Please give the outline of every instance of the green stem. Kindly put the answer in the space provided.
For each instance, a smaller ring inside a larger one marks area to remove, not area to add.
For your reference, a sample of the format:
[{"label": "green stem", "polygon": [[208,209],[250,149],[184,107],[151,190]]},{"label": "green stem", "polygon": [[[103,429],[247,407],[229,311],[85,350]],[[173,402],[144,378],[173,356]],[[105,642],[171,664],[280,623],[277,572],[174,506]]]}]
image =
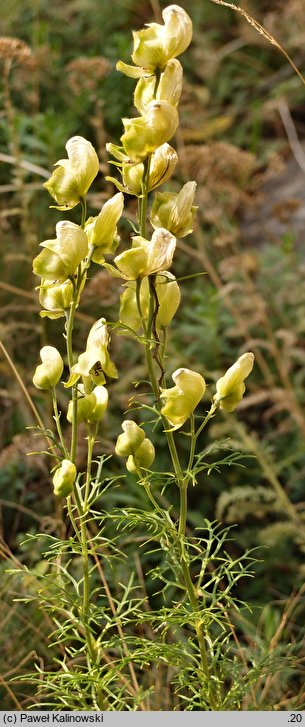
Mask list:
[{"label": "green stem", "polygon": [[[66,320],[66,342],[68,365],[70,374],[71,374],[73,363],[73,355],[72,340],[74,321],[77,302],[77,293],[76,290]],[[70,460],[75,464],[76,457],[77,435],[77,416],[78,400],[77,385],[75,384],[72,388],[72,412],[71,435]]]},{"label": "green stem", "polygon": [[150,168],[151,156],[150,154],[144,161],[144,169],[142,183],[142,197],[140,203],[140,235],[145,238],[146,236],[146,218],[147,214],[148,192],[148,188]]},{"label": "green stem", "polygon": [[90,626],[90,589],[89,566],[89,558],[86,519],[84,508],[77,489],[75,487],[74,494],[79,526],[74,514],[70,495],[67,499],[67,505],[69,516],[71,522],[76,536],[81,546],[83,571],[83,586],[82,609],[82,614],[83,626],[86,639],[87,649],[87,658],[89,670],[96,665],[96,656]]},{"label": "green stem", "polygon": [[213,402],[210,409],[202,423],[194,436],[196,444],[196,440],[197,442],[198,437],[211,418],[213,417],[217,409],[218,405],[218,403]]},{"label": "green stem", "polygon": [[[172,461],[178,485],[179,487],[183,480],[183,474],[180,463],[173,434],[172,432],[168,430],[168,422],[166,418],[160,414],[163,425],[166,438]],[[148,371],[157,407],[160,413],[161,406],[160,392],[154,369],[153,358],[149,343],[145,345],[145,352]]]},{"label": "green stem", "polygon": [[88,502],[90,491],[90,487],[92,476],[91,472],[92,464],[93,450],[95,442],[97,432],[98,424],[96,424],[92,432],[88,425],[88,452],[87,461],[86,480],[85,484],[84,505],[84,511],[86,514],[88,507]]},{"label": "green stem", "polygon": [[190,447],[189,459],[187,469],[189,473],[191,469],[193,464],[195,453],[196,441],[197,439],[195,433],[195,421],[194,416],[195,415],[191,414],[190,419],[191,430],[190,434],[190,438],[191,442]]},{"label": "green stem", "polygon": [[171,518],[169,513],[160,507],[153,494],[149,482],[143,480],[142,472],[140,468],[137,468],[137,473],[142,486],[144,487],[147,496],[153,505],[155,509],[160,515],[164,520],[164,516],[168,525],[168,522],[173,530],[176,534],[176,528],[174,523]]},{"label": "green stem", "polygon": [[191,423],[191,441],[189,459],[187,469],[189,473],[192,468],[194,460],[196,446],[197,440],[202,431],[209,421],[214,415],[216,411],[218,405],[216,403],[212,403],[211,407],[209,411],[195,434],[194,419],[194,415],[191,415],[190,419]]},{"label": "green stem", "polygon": [[[198,599],[192,581],[184,547],[187,513],[187,490],[189,478],[184,476],[181,466],[173,434],[174,433],[168,430],[168,424],[167,419],[160,414],[163,424],[180,494],[180,512],[178,533],[174,532],[179,542],[181,551],[181,558],[180,562],[183,580],[193,612],[198,613]],[[209,699],[210,704],[213,711],[217,708],[210,677],[209,665],[207,656],[205,639],[199,618],[195,625],[195,629],[197,637],[201,661],[201,669],[206,679],[208,685]],[[147,329],[147,341],[145,345],[145,351],[148,371],[157,406],[159,412],[161,408],[160,390],[156,378],[150,340],[152,335],[152,315],[149,315]],[[194,456],[197,437],[193,436],[191,447],[189,464],[192,464]],[[201,431],[215,411],[214,404],[198,431]]]},{"label": "green stem", "polygon": [[86,199],[87,198],[83,197],[81,199],[80,197],[81,211],[81,225],[82,229],[84,229],[86,220],[87,212],[87,204]]},{"label": "green stem", "polygon": [[53,407],[54,415],[54,419],[55,421],[58,434],[62,449],[64,454],[67,459],[69,458],[69,454],[67,449],[62,431],[60,419],[60,414],[58,410],[58,406],[57,402],[56,391],[55,387],[52,387],[51,392]]},{"label": "green stem", "polygon": [[90,628],[90,589],[89,566],[89,556],[87,542],[87,530],[85,517],[82,514],[81,521],[81,533],[80,531],[81,539],[82,558],[83,568],[83,599],[82,606],[84,626],[86,635],[86,640],[88,652],[88,663],[89,669],[96,665],[96,658],[97,656],[94,648],[92,634]]},{"label": "green stem", "polygon": [[[198,599],[196,593],[191,577],[186,555],[184,544],[185,536],[187,512],[187,493],[188,483],[186,479],[180,487],[180,513],[178,535],[179,540],[180,538],[181,558],[180,563],[184,582],[194,614],[196,614],[199,609]],[[201,658],[201,669],[206,679],[210,705],[214,712],[217,708],[216,701],[214,696],[213,687],[211,681],[210,672],[206,648],[206,642],[199,617],[195,627]]]},{"label": "green stem", "polygon": [[140,295],[141,289],[142,280],[141,278],[137,278],[136,283],[136,301],[138,310],[142,325],[144,335],[146,335],[146,323],[145,318],[143,314]]},{"label": "green stem", "polygon": [[67,498],[67,507],[70,521],[71,521],[75,534],[80,543],[81,541],[78,525],[77,527],[77,524],[74,515],[73,509],[72,507],[71,496],[70,494]]},{"label": "green stem", "polygon": [[[81,547],[83,574],[82,614],[83,625],[86,639],[87,651],[87,660],[89,672],[96,665],[97,659],[97,655],[94,646],[92,634],[90,628],[90,585],[89,562],[88,540],[86,518],[86,512],[84,504],[76,487],[74,490],[74,495],[78,519],[80,524],[78,527],[72,508],[71,498],[67,498],[69,516],[75,532]],[[89,471],[89,464],[92,460],[92,453],[91,446],[88,446],[87,471]]]}]

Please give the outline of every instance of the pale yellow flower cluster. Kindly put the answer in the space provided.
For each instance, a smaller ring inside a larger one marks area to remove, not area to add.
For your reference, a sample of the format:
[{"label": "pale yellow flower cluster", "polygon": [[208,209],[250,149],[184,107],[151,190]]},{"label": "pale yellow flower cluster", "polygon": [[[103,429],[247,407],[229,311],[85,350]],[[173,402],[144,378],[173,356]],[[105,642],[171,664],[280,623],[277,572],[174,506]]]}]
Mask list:
[{"label": "pale yellow flower cluster", "polygon": [[122,424],[123,434],[119,435],[116,443],[115,450],[116,454],[123,457],[127,457],[126,467],[128,471],[138,475],[141,469],[148,469],[153,462],[155,457],[155,450],[153,445],[149,439],[145,437],[145,433],[133,420],[125,420]]},{"label": "pale yellow flower cluster", "polygon": [[[86,196],[99,171],[99,161],[92,144],[81,136],[74,136],[66,144],[67,158],[59,160],[51,177],[44,185],[56,202],[56,210],[70,210],[80,203],[82,210],[82,225],[65,220],[56,224],[56,237],[41,243],[42,251],[34,258],[33,272],[41,278],[39,297],[43,309],[40,315],[52,318],[69,317],[72,309],[74,315],[84,285],[91,260],[102,265],[113,275],[124,280],[125,289],[121,297],[120,323],[125,332],[133,335],[146,334],[149,345],[153,335],[158,345],[165,340],[165,330],[175,314],[180,302],[180,289],[175,277],[170,271],[176,247],[176,239],[192,233],[196,208],[194,204],[196,182],[187,182],[179,192],[155,192],[149,219],[154,230],[150,238],[146,240],[146,215],[147,195],[170,178],[177,164],[177,153],[168,143],[175,133],[178,123],[178,107],[182,86],[182,67],[177,57],[188,47],[192,37],[192,23],[185,10],[176,5],[171,5],[162,12],[163,24],[153,23],[133,34],[132,66],[119,62],[117,66],[119,70],[137,80],[134,102],[139,115],[134,118],[124,118],[121,146],[107,145],[121,174],[121,181],[111,178],[119,191],[105,203],[97,216],[86,219]],[[109,355],[110,339],[105,319],[101,318],[91,327],[84,350],[76,361],[68,347],[69,375],[65,388],[74,387],[72,400],[68,404],[67,418],[69,422],[84,422],[95,431],[106,412],[108,401],[106,378],[117,378],[117,370]],[[169,388],[159,387],[158,410],[166,430],[177,430],[189,420],[206,392],[206,384],[202,374],[181,366],[172,375],[174,385]],[[125,420],[115,446],[116,454],[127,458],[126,470],[139,476],[152,465],[155,457],[154,447],[141,428],[134,421]],[[243,354],[217,382],[210,413],[214,413],[217,407],[231,413],[241,400],[245,391],[245,380],[252,370],[254,357],[249,351]],[[124,193],[135,195],[141,201],[145,196],[144,214],[139,215],[140,228],[132,238],[132,246],[114,257],[114,264],[105,263],[105,255],[114,254],[119,243],[118,226],[124,207]],[[41,361],[34,374],[33,383],[40,390],[53,392],[63,375],[64,361],[54,346],[44,346],[40,352]],[[75,463],[65,457],[56,469],[53,477],[54,493],[63,497],[69,496],[78,480]],[[152,299],[156,308],[152,312]]]}]

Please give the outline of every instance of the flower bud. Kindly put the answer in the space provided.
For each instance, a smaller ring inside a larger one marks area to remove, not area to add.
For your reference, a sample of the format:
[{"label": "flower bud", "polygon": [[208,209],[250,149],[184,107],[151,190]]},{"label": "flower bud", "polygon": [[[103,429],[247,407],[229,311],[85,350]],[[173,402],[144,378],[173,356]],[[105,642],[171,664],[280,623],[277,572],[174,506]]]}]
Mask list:
[{"label": "flower bud", "polygon": [[182,426],[189,417],[194,411],[205,392],[206,386],[204,378],[199,374],[191,370],[184,368],[180,368],[174,372],[172,376],[175,386],[168,389],[162,389],[161,397],[165,402],[161,409],[161,414],[166,417],[174,430]]},{"label": "flower bud", "polygon": [[180,289],[175,277],[168,271],[164,271],[156,277],[156,292],[159,304],[159,306],[156,321],[157,326],[167,327],[172,320],[179,306],[181,298]]},{"label": "flower bud", "polygon": [[149,186],[148,191],[151,191],[160,185],[165,183],[172,175],[178,161],[178,157],[176,152],[169,144],[165,143],[157,148],[151,158],[149,181]]},{"label": "flower bud", "polygon": [[[121,323],[136,333],[141,327],[141,318],[138,309],[136,298],[136,285],[132,280],[126,288],[120,297],[120,308],[119,319]],[[147,315],[149,295],[148,288],[148,279],[144,278],[141,286],[140,297],[143,316],[146,320]]]},{"label": "flower bud", "polygon": [[99,161],[96,153],[90,142],[80,136],[74,136],[67,142],[66,148],[68,155],[68,159],[61,159],[55,164],[56,168],[51,177],[43,186],[48,190],[50,194],[57,202],[57,209],[63,210],[67,210],[71,209],[80,202],[80,199],[84,197],[99,171]]},{"label": "flower bud", "polygon": [[[95,396],[92,391],[92,393],[79,397],[77,401],[77,414],[76,419],[78,423],[91,421],[91,417],[97,402]],[[74,414],[74,410],[73,401],[71,400],[68,405],[67,418],[68,422],[72,423]]]},{"label": "flower bud", "polygon": [[115,365],[111,360],[108,350],[110,339],[107,329],[106,321],[103,317],[93,324],[87,339],[86,351],[78,356],[78,362],[72,368],[68,382],[64,386],[69,387],[73,385],[78,381],[80,377],[91,377],[92,381],[97,385],[106,383],[104,373],[111,378],[117,378],[117,371]]},{"label": "flower bud", "polygon": [[60,467],[56,470],[54,476],[53,476],[54,494],[62,497],[66,497],[72,493],[77,474],[77,471],[75,466],[70,460],[64,459],[61,463]]},{"label": "flower bud", "polygon": [[176,57],[185,51],[191,41],[192,35],[192,23],[187,13],[180,7],[176,5],[170,5],[163,10],[162,17],[164,21],[164,25],[153,23],[147,24],[147,28],[133,33],[134,43],[134,50],[132,55],[132,59],[135,65],[148,69],[152,71],[158,68],[163,69],[167,62],[172,58]]},{"label": "flower bud", "polygon": [[134,280],[166,270],[172,263],[174,253],[176,245],[176,239],[165,229],[160,228],[154,232],[150,241],[145,239],[140,236],[134,236],[132,244],[132,248],[115,257],[114,261],[117,267],[117,271],[113,266],[105,265],[115,277],[121,277],[127,280]]},{"label": "flower bud", "polygon": [[104,416],[107,408],[108,402],[108,391],[104,386],[100,385],[94,388],[92,394],[94,395],[96,403],[94,407],[89,416],[88,420],[90,423],[99,422]]},{"label": "flower bud", "polygon": [[123,163],[121,172],[123,185],[122,189],[124,189],[125,193],[131,194],[139,197],[142,193],[142,187],[144,171],[144,165],[142,162],[138,163],[128,161]]},{"label": "flower bud", "polygon": [[141,115],[146,113],[150,103],[154,100],[166,101],[176,108],[177,108],[180,99],[182,88],[182,83],[183,71],[180,63],[177,59],[172,59],[167,63],[163,72],[161,75],[156,94],[155,93],[156,79],[154,75],[140,78],[136,87],[134,95],[134,104]]},{"label": "flower bud", "polygon": [[69,309],[73,296],[73,286],[71,281],[67,280],[63,283],[58,284],[56,281],[53,283],[46,283],[43,279],[39,290],[39,300],[44,309],[40,313],[40,317],[47,317],[51,319],[56,319],[65,316],[65,311]]},{"label": "flower bud", "polygon": [[57,385],[62,375],[64,366],[62,358],[60,354],[55,347],[49,346],[44,346],[40,352],[40,357],[42,361],[42,364],[38,365],[33,376],[33,383],[37,389],[45,390],[49,390]]},{"label": "flower bud", "polygon": [[69,221],[62,221],[57,223],[56,228],[56,239],[48,240],[40,244],[44,249],[33,261],[33,272],[45,280],[63,282],[73,276],[82,260],[85,258],[88,252],[88,242],[86,234],[79,225]]},{"label": "flower bud", "polygon": [[122,214],[124,205],[124,199],[123,194],[119,192],[106,202],[98,216],[89,218],[86,223],[85,228],[89,244],[97,248],[92,256],[92,260],[97,263],[103,263],[105,254],[114,252],[120,239],[117,235],[117,223]]},{"label": "flower bud", "polygon": [[147,438],[145,438],[142,443],[136,451],[134,455],[129,455],[126,463],[126,467],[128,471],[134,474],[137,474],[140,468],[146,469],[150,467],[153,462],[155,458],[155,450],[154,446],[151,441]]},{"label": "flower bud", "polygon": [[125,456],[134,455],[139,448],[143,442],[145,438],[145,433],[134,421],[130,420],[125,420],[122,424],[123,434],[119,435],[116,443],[115,450],[116,454],[120,456]]},{"label": "flower bud", "polygon": [[176,108],[166,101],[152,101],[148,106],[145,115],[132,119],[123,118],[123,123],[125,131],[121,138],[121,142],[128,157],[133,161],[140,161],[144,159],[161,145],[169,141],[176,131],[178,124],[178,114]]},{"label": "flower bud", "polygon": [[177,237],[183,237],[191,233],[193,229],[194,216],[197,209],[193,204],[196,188],[196,182],[188,182],[183,187],[178,194],[157,192],[155,196],[151,211],[150,219],[152,225],[155,229],[159,227],[164,227]]},{"label": "flower bud", "polygon": [[227,370],[226,374],[217,381],[216,386],[216,393],[213,398],[214,402],[222,409],[228,412],[232,412],[236,407],[238,403],[242,400],[245,389],[244,379],[248,377],[252,370],[254,362],[254,354],[251,352],[247,352],[238,358],[238,360]]}]

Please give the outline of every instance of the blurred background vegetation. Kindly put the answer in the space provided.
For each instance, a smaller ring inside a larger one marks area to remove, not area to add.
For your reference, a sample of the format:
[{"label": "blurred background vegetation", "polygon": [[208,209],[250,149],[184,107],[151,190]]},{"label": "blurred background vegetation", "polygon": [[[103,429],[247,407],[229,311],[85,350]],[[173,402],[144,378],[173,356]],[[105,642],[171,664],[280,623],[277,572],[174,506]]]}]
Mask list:
[{"label": "blurred background vegetation", "polygon": [[[257,653],[278,654],[278,666],[267,679],[254,685],[251,704],[245,700],[244,709],[305,709],[303,644],[305,523],[304,496],[305,462],[305,303],[303,234],[305,227],[305,119],[304,86],[283,55],[237,13],[207,0],[180,1],[194,22],[194,41],[182,60],[185,76],[180,116],[181,126],[174,142],[181,160],[169,188],[176,190],[187,180],[197,180],[198,225],[193,235],[180,243],[173,270],[178,278],[201,272],[206,274],[182,282],[182,303],[170,332],[170,369],[184,364],[201,372],[210,383],[203,411],[212,392],[212,384],[244,351],[251,350],[256,354],[256,367],[247,387],[247,395],[234,415],[218,417],[211,423],[204,446],[208,447],[215,438],[248,455],[241,466],[207,474],[191,493],[189,527],[200,526],[203,516],[234,525],[232,554],[259,545],[255,577],[242,582],[236,597],[252,604],[252,613],[242,610],[234,619],[235,635],[252,660]],[[31,264],[40,241],[54,236],[54,226],[61,213],[48,209],[50,201],[42,186],[56,160],[63,157],[66,140],[77,133],[91,140],[99,155],[102,169],[89,200],[94,213],[113,190],[103,177],[111,172],[105,148],[106,141],[119,141],[122,116],[133,115],[132,98],[133,82],[115,71],[116,60],[130,61],[131,31],[154,19],[160,22],[160,10],[169,3],[156,0],[113,0],[109,3],[92,0],[2,0],[0,15],[0,217],[1,244],[0,271],[0,336],[24,383],[48,425],[52,422],[48,400],[35,391],[31,381],[39,350],[47,341],[56,345],[61,326],[40,317]],[[28,457],[27,452],[44,448],[28,427],[34,419],[6,356],[0,358],[1,426],[0,430],[1,586],[0,685],[2,709],[26,709],[33,698],[31,685],[9,680],[28,671],[37,661],[41,668],[50,660],[47,638],[50,628],[48,616],[34,607],[12,601],[35,588],[34,580],[7,575],[8,566],[43,568],[41,552],[24,542],[26,532],[60,532],[61,518],[51,492],[47,463],[43,455]],[[305,24],[303,0],[244,0],[243,7],[273,34],[305,74]],[[111,407],[101,439],[101,451],[111,453],[135,381],[145,373],[140,351],[126,337],[113,337],[113,355],[121,377],[111,388]],[[110,321],[117,320],[120,283],[96,266],[78,315],[79,350],[92,321],[103,315]],[[106,505],[136,503],[139,495],[131,475],[122,488],[109,493]],[[166,469],[167,456],[158,433],[162,469]],[[136,543],[129,542],[131,570],[135,562]],[[133,198],[126,201],[129,217],[136,215]],[[114,458],[108,465],[117,474],[120,465]],[[175,504],[174,496],[167,490],[164,497]],[[80,440],[78,460],[82,463],[82,444]],[[129,230],[122,229],[122,246]]]}]

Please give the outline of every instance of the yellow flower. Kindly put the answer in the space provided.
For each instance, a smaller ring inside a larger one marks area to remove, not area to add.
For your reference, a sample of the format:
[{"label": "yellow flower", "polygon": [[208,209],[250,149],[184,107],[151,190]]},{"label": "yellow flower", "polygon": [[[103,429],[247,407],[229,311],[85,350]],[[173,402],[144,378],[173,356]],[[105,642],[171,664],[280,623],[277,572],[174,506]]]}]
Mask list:
[{"label": "yellow flower", "polygon": [[155,457],[155,450],[153,445],[148,438],[145,438],[145,433],[133,420],[125,420],[122,424],[123,434],[118,436],[115,448],[116,454],[128,458],[126,465],[128,471],[135,474],[138,473],[139,468],[143,468],[147,469],[152,463]]},{"label": "yellow flower", "polygon": [[106,320],[102,318],[95,322],[90,331],[87,340],[86,351],[78,356],[78,362],[72,367],[71,374],[68,381],[64,387],[69,387],[73,385],[78,381],[80,377],[86,378],[90,377],[93,382],[97,384],[101,384],[105,383],[105,374],[111,378],[117,378],[117,371],[114,363],[111,361],[108,350],[110,339],[107,329]]},{"label": "yellow flower", "polygon": [[164,101],[166,101],[176,108],[177,107],[181,96],[183,71],[180,63],[177,59],[172,59],[167,63],[163,72],[162,71],[156,94],[155,92],[156,80],[154,75],[143,77],[139,80],[134,93],[134,104],[141,115],[145,114],[150,104],[154,99]]},{"label": "yellow flower", "polygon": [[141,445],[145,438],[145,434],[143,430],[134,421],[130,420],[125,420],[122,424],[123,434],[118,436],[115,448],[115,452],[120,456],[125,456],[134,455],[137,450]]},{"label": "yellow flower", "polygon": [[88,419],[89,423],[99,422],[104,416],[107,408],[109,395],[107,390],[103,385],[99,385],[94,388],[92,393],[95,398],[95,404]]},{"label": "yellow flower", "polygon": [[153,462],[155,458],[155,450],[154,446],[151,441],[147,438],[145,438],[142,443],[136,451],[134,455],[129,455],[126,463],[126,467],[129,472],[134,474],[138,474],[139,469],[143,468],[146,469],[150,467]]},{"label": "yellow flower", "polygon": [[[79,396],[77,407],[77,422],[98,423],[103,418],[107,408],[108,402],[108,391],[103,385],[97,385],[91,393]],[[74,410],[72,401],[70,401],[68,406],[67,419],[72,424]],[[83,388],[81,385],[78,390],[83,394]]]},{"label": "yellow flower", "polygon": [[43,185],[57,202],[57,209],[64,210],[68,210],[76,206],[85,195],[99,171],[99,161],[96,153],[91,143],[80,136],[75,136],[67,141],[66,148],[68,155],[68,159],[61,159],[55,164],[56,168],[49,180]]},{"label": "yellow flower", "polygon": [[170,5],[163,10],[162,15],[164,25],[153,23],[147,24],[147,28],[133,33],[134,43],[134,48],[132,56],[133,63],[137,66],[153,71],[157,68],[163,69],[168,61],[184,52],[191,42],[192,36],[192,23],[190,18],[186,12],[180,7],[176,5]]},{"label": "yellow flower", "polygon": [[52,282],[52,283],[42,280],[39,290],[39,300],[44,309],[40,313],[40,317],[48,317],[51,319],[55,319],[65,316],[65,311],[69,309],[73,295],[73,286],[71,281],[67,280],[62,283]]},{"label": "yellow flower", "polygon": [[[148,185],[148,191],[151,191],[168,180],[172,174],[176,166],[178,159],[177,153],[168,143],[164,143],[155,150],[151,157]],[[144,171],[144,166],[143,162],[131,162],[127,156],[123,154],[123,161],[121,169],[122,183],[113,177],[106,177],[107,181],[112,181],[117,188],[122,192],[138,196],[142,195],[142,187]],[[113,149],[114,145],[108,144],[107,147],[113,154]]]},{"label": "yellow flower", "polygon": [[172,376],[175,386],[167,389],[162,389],[161,397],[165,402],[161,409],[161,414],[168,419],[168,420],[174,431],[181,427],[194,411],[205,392],[206,386],[204,378],[198,373],[185,368],[180,368],[174,372]]},{"label": "yellow flower", "polygon": [[177,237],[180,238],[192,233],[194,218],[197,208],[193,206],[193,203],[196,190],[196,182],[188,182],[182,188],[178,194],[163,192],[157,192],[155,196],[151,211],[150,219],[152,225],[155,229],[159,227],[165,227]]},{"label": "yellow flower", "polygon": [[238,403],[242,400],[245,389],[244,379],[251,373],[254,363],[254,354],[251,352],[247,352],[238,358],[238,360],[227,370],[226,374],[217,381],[216,386],[216,393],[213,398],[214,402],[222,409],[228,412],[232,412],[236,407]]},{"label": "yellow flower", "polygon": [[[77,402],[77,414],[76,419],[78,423],[84,422],[88,422],[94,408],[96,404],[96,399],[93,393],[92,393],[79,396]],[[74,405],[71,399],[68,405],[67,417],[68,423],[72,423],[74,415]],[[79,388],[82,389],[82,387]]]},{"label": "yellow flower", "polygon": [[140,236],[134,236],[132,244],[132,248],[115,257],[114,261],[118,269],[105,263],[105,267],[116,277],[120,277],[127,280],[135,280],[153,274],[158,273],[169,268],[172,262],[176,244],[176,240],[174,236],[165,229],[160,228],[154,232],[150,241]]},{"label": "yellow flower", "polygon": [[[180,303],[181,296],[179,286],[174,275],[167,271],[164,271],[156,276],[155,287],[159,305],[156,320],[157,327],[164,327],[168,326],[175,314]],[[132,280],[121,296],[120,315],[120,321],[129,328],[136,332],[141,328],[141,320],[138,309],[136,299],[136,288],[135,284]],[[149,302],[149,288],[148,279],[144,278],[142,282],[140,294],[141,307],[144,319],[147,319]]]},{"label": "yellow flower", "polygon": [[98,216],[89,218],[86,223],[85,229],[88,239],[89,245],[93,245],[96,248],[91,259],[97,263],[103,263],[105,254],[114,252],[119,242],[119,238],[117,235],[117,223],[122,214],[124,205],[124,199],[123,195],[120,191],[106,202]]},{"label": "yellow flower", "polygon": [[64,366],[62,358],[60,354],[54,346],[44,346],[40,352],[40,356],[42,364],[38,365],[33,376],[33,383],[36,388],[43,390],[49,390],[57,385],[62,375]]},{"label": "yellow flower", "polygon": [[55,472],[53,478],[54,494],[57,496],[66,497],[72,493],[77,474],[76,466],[68,459],[63,459],[60,466]]},{"label": "yellow flower", "polygon": [[79,225],[69,221],[62,221],[57,223],[56,228],[56,239],[47,240],[39,245],[45,249],[34,258],[33,265],[33,272],[45,280],[63,282],[73,276],[82,260],[85,258],[88,252],[88,242],[86,234]]},{"label": "yellow flower", "polygon": [[176,108],[166,101],[159,101],[150,102],[145,113],[142,116],[130,119],[124,118],[122,119],[125,131],[121,138],[122,145],[125,152],[129,159],[136,162],[144,159],[153,152],[160,146],[170,140],[174,134],[177,128],[179,120]]}]

